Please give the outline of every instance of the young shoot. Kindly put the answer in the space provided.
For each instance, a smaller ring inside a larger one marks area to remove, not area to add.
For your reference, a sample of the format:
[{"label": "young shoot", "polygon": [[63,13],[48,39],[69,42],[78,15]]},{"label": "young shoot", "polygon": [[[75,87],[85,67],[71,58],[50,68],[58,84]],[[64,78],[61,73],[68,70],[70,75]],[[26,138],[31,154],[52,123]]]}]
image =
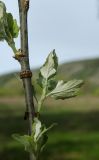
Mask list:
[{"label": "young shoot", "polygon": [[39,160],[40,156],[40,154],[43,150],[47,142],[48,138],[48,131],[56,124],[53,124],[47,128],[40,120],[40,117],[39,117],[41,109],[43,106],[43,104],[46,99],[46,98],[51,97],[57,100],[59,99],[63,99],[62,100],[74,97],[78,95],[80,88],[83,83],[83,81],[81,80],[73,80],[66,82],[65,82],[62,80],[57,81],[55,78],[56,74],[57,74],[58,64],[58,59],[56,55],[55,50],[53,50],[48,56],[45,63],[44,64],[40,69],[39,76],[37,80],[37,84],[41,87],[42,91],[40,98],[38,101],[37,110],[38,115],[34,118],[32,126],[32,135],[25,135],[21,136],[18,134],[14,134],[13,137],[15,139],[24,145],[26,151],[31,153],[36,156],[35,157],[36,160]]}]

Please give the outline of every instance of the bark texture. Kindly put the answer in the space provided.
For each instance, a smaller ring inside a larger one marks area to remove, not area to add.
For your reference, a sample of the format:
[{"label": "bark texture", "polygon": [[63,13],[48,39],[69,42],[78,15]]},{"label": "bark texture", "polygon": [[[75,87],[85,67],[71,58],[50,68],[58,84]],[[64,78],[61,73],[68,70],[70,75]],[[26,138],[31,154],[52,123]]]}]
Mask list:
[{"label": "bark texture", "polygon": [[[29,0],[18,0],[19,8],[20,25],[20,29],[21,43],[21,56],[17,58],[21,66],[21,74],[25,72],[26,71],[31,73],[30,69],[29,58],[28,40],[28,25],[27,20],[29,5]],[[32,131],[32,122],[35,115],[35,111],[33,97],[33,88],[31,80],[31,76],[27,76],[22,78],[25,94],[26,107],[27,109],[26,113],[28,114],[26,114],[28,117],[29,127],[28,131],[29,129],[29,135],[31,135]],[[35,160],[35,158],[31,153],[30,156],[30,160]],[[25,56],[22,56],[23,55]]]}]

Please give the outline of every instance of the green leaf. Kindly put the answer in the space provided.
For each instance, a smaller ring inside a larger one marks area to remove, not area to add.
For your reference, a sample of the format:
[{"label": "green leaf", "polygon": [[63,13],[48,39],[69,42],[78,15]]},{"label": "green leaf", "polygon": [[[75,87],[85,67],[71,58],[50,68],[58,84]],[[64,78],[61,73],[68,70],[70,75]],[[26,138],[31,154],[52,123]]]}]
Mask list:
[{"label": "green leaf", "polygon": [[7,19],[9,31],[12,37],[13,38],[17,38],[18,36],[19,31],[19,27],[18,27],[16,19],[13,19],[13,17],[11,13],[7,13]]},{"label": "green leaf", "polygon": [[6,38],[6,34],[4,24],[5,26],[7,22],[6,19],[6,8],[4,3],[0,1],[0,41],[4,40]]},{"label": "green leaf", "polygon": [[27,135],[20,136],[19,134],[13,134],[12,137],[23,145],[24,145],[25,149],[25,151],[32,153],[36,156],[38,157],[39,153],[43,150],[47,142],[48,138],[47,134],[45,133],[52,128],[55,124],[52,124],[50,127],[46,128],[44,124],[43,126],[40,121],[36,118],[34,118],[34,121],[32,127],[32,134],[31,136]]},{"label": "green leaf", "polygon": [[48,137],[45,133],[43,136],[41,147],[41,153],[45,147],[48,140]]},{"label": "green leaf", "polygon": [[80,88],[83,83],[83,81],[81,80],[73,80],[66,82],[65,82],[62,80],[58,82],[55,89],[51,91],[51,92],[46,95],[49,96],[50,96],[56,99],[64,99],[62,100],[69,98],[76,96],[77,96],[78,92]]},{"label": "green leaf", "polygon": [[2,25],[1,21],[0,23],[0,41],[2,41],[6,38],[6,34],[5,29]]},{"label": "green leaf", "polygon": [[39,73],[39,78],[37,80],[38,85],[42,88],[46,87],[45,86],[46,79],[42,77],[41,73]]},{"label": "green leaf", "polygon": [[[57,84],[57,81],[54,78],[52,78],[47,81],[47,89],[48,89],[48,91],[50,91],[53,90],[56,87]],[[39,79],[37,79],[37,82],[41,88],[44,88],[45,87],[45,82],[46,82],[45,78],[42,77],[41,75],[39,75]],[[40,73],[39,73],[40,74]]]},{"label": "green leaf", "polygon": [[13,134],[12,137],[19,142],[25,146],[28,146],[29,144],[29,136],[27,135],[21,136],[18,134]]},{"label": "green leaf", "polygon": [[42,152],[45,147],[46,144],[48,140],[48,136],[46,134],[42,135],[43,136],[39,139],[38,144],[38,152]]},{"label": "green leaf", "polygon": [[[26,135],[21,136],[18,134],[13,134],[12,137],[23,145],[24,145],[25,149],[25,151],[31,152],[32,151],[34,147],[33,148],[31,144],[32,144],[34,143],[33,142],[30,136]],[[32,143],[31,143],[31,142],[32,142]]]},{"label": "green leaf", "polygon": [[45,63],[40,69],[41,76],[47,80],[50,78],[51,78],[56,75],[58,64],[58,60],[54,49],[49,55],[47,58]]},{"label": "green leaf", "polygon": [[47,128],[46,129],[45,125],[42,125],[40,134],[38,135],[37,140],[37,150],[38,152],[42,152],[48,140],[48,137],[46,133],[47,132],[53,127],[57,124],[55,123],[53,124]]},{"label": "green leaf", "polygon": [[4,3],[0,1],[0,19],[4,17],[4,15],[6,12],[6,7]]},{"label": "green leaf", "polygon": [[39,119],[38,121],[38,118],[34,118],[34,121],[32,127],[32,136],[34,140],[34,142],[37,142],[42,136],[44,134],[54,126],[57,124],[55,123],[54,123],[50,126],[47,128],[46,129],[45,125],[42,125]]},{"label": "green leaf", "polygon": [[47,85],[48,91],[52,91],[56,86],[57,85],[57,81],[55,79],[52,79],[48,80],[48,87]]},{"label": "green leaf", "polygon": [[14,39],[15,38],[18,36],[19,32],[19,28],[17,24],[17,22],[14,18],[13,20],[13,17],[11,13],[7,13],[6,10],[5,4],[1,1],[0,2],[0,41],[6,40],[9,46],[13,49],[14,53],[18,52],[17,51],[15,46]]},{"label": "green leaf", "polygon": [[40,134],[38,135],[37,140],[37,141],[47,132],[51,129],[57,124],[55,123],[54,123],[51,125],[47,128],[46,129],[45,125],[42,125]]},{"label": "green leaf", "polygon": [[41,122],[37,119],[39,118],[34,118],[34,121],[32,127],[32,137],[34,138],[34,142],[36,142],[39,135],[41,131]]}]

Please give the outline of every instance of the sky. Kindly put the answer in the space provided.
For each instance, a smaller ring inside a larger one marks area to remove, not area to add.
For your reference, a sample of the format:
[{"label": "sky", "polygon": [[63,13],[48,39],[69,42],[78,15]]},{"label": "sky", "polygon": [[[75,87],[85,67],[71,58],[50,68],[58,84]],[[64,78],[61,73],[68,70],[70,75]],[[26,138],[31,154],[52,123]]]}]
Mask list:
[{"label": "sky", "polygon": [[[31,68],[35,68],[40,66],[44,63],[45,59],[50,52],[54,49],[56,50],[57,55],[59,59],[59,63],[68,62],[77,60],[82,59],[87,59],[97,57],[99,57],[99,14],[98,7],[99,5],[98,0],[42,0],[31,0],[30,3],[30,9],[28,14],[29,34],[29,44],[30,58],[30,62]],[[9,46],[8,46],[6,42],[0,42],[0,50],[1,54],[0,63],[0,75],[6,73],[19,70],[20,66],[17,61],[16,62],[13,58],[13,53]],[[18,5],[17,0],[9,1],[11,0],[1,0],[6,4],[7,10],[7,12],[11,12],[16,19],[17,19],[19,25],[19,20]],[[19,37],[15,40],[17,48],[20,48],[20,37]]]}]

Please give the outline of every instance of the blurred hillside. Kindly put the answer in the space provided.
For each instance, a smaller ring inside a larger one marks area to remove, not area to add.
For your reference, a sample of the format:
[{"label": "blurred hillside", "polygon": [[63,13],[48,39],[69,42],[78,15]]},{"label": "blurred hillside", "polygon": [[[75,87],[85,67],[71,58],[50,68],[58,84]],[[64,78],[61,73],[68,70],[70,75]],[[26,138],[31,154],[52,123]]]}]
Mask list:
[{"label": "blurred hillside", "polygon": [[[92,60],[88,60],[80,61],[69,63],[65,63],[59,66],[57,79],[63,79],[67,81],[67,80],[76,79],[82,79],[86,82],[85,83],[81,92],[83,92],[80,94],[88,94],[95,95],[99,95],[99,66],[99,59],[94,59]],[[0,96],[19,96],[23,95],[22,83],[19,77],[18,73],[11,73],[6,75],[0,76]],[[33,70],[34,77],[33,75],[34,81],[35,85],[38,74],[36,74],[40,71],[36,70],[34,72]],[[38,90],[38,92],[40,88],[36,85],[36,87]]]}]

